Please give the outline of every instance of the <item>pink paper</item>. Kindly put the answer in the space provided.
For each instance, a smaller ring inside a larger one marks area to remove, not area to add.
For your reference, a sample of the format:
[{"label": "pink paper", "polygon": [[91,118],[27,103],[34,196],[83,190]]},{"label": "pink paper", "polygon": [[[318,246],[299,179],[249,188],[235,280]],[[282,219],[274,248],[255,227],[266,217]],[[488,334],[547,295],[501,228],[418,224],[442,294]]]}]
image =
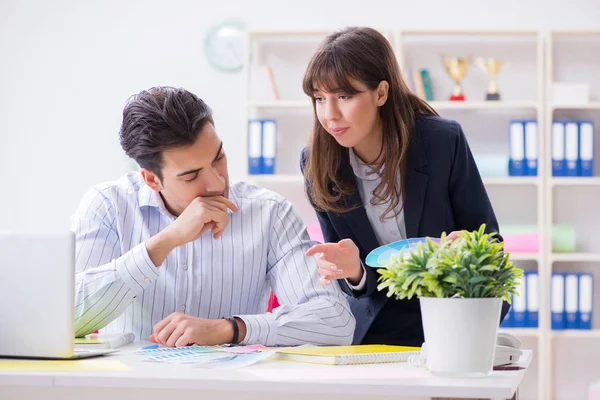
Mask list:
[{"label": "pink paper", "polygon": [[516,253],[533,253],[538,252],[539,246],[538,233],[533,233],[531,234],[523,234],[509,235],[503,236],[504,242],[504,249],[509,252]]},{"label": "pink paper", "polygon": [[324,239],[321,230],[320,226],[317,222],[317,224],[312,224],[307,226],[307,229],[310,239],[316,241],[323,243]]}]

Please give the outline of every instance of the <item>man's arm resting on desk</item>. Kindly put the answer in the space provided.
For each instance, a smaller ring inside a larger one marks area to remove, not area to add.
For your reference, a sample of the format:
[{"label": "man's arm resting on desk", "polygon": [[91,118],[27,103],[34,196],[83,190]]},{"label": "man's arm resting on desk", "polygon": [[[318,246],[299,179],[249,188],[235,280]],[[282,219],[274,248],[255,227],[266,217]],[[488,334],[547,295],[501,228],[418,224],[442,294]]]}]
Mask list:
[{"label": "man's arm resting on desk", "polygon": [[246,336],[246,326],[243,320],[239,318],[235,318],[235,322],[238,332],[237,337],[234,343],[235,332],[234,327],[230,320],[226,319],[207,319],[195,317],[180,313],[173,313],[155,325],[150,340],[157,343],[170,347],[182,347],[194,344],[206,346],[227,344],[237,344],[243,341]]},{"label": "man's arm resting on desk", "polygon": [[355,321],[345,296],[336,282],[329,286],[324,286],[319,283],[318,267],[314,258],[305,256],[312,243],[309,238],[303,223],[287,200],[283,200],[274,208],[272,221],[268,235],[267,272],[271,286],[281,305],[272,312],[258,315],[236,315],[246,323],[247,336],[240,344],[250,344],[259,343],[269,346],[281,345],[288,346],[310,343],[320,345],[339,345],[351,343],[355,326]]}]

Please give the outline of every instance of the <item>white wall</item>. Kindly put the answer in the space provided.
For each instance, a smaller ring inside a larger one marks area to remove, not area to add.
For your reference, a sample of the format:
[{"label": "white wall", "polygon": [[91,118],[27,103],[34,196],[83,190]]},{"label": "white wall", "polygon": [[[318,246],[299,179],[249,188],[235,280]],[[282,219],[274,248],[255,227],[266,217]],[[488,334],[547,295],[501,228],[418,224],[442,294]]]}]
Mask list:
[{"label": "white wall", "polygon": [[193,0],[149,1],[1,0],[0,9],[0,229],[48,229],[68,227],[68,219],[86,189],[97,182],[115,179],[131,167],[119,147],[117,134],[123,105],[129,95],[154,85],[171,85],[184,87],[198,94],[213,107],[218,131],[227,146],[232,179],[241,177],[246,162],[242,148],[234,148],[238,136],[246,133],[243,112],[243,81],[241,73],[231,74],[220,73],[209,66],[203,56],[202,46],[205,33],[212,26],[226,19],[240,19],[250,28],[326,29],[354,25],[366,25],[382,28],[429,28],[600,29],[600,2],[596,0],[534,0],[483,1],[479,0],[382,1],[342,0],[305,0],[295,3],[284,1],[203,1]]}]

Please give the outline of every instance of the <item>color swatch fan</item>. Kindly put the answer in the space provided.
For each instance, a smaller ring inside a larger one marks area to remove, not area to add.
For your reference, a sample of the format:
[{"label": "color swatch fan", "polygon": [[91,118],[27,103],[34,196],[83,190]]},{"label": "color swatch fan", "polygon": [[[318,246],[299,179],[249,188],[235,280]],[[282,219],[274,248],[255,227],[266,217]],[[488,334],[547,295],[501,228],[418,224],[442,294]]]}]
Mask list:
[{"label": "color swatch fan", "polygon": [[[418,244],[422,243],[424,247],[426,244],[426,238],[422,237],[423,238],[413,238],[397,241],[377,248],[369,253],[366,259],[366,264],[371,267],[378,268],[385,267],[389,262],[392,257],[398,257],[401,250],[405,250],[407,252],[413,249],[417,249]],[[430,238],[433,242],[439,243],[439,238]]]}]

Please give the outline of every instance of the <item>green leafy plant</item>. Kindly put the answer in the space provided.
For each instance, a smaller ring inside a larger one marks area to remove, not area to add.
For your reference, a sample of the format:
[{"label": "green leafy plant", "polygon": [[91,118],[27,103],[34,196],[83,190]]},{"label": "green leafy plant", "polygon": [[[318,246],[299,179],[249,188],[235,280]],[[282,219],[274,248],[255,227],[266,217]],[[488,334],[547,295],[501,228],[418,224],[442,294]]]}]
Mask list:
[{"label": "green leafy plant", "polygon": [[398,299],[426,297],[448,298],[452,297],[473,298],[489,298],[498,297],[510,302],[510,294],[514,294],[519,279],[524,271],[515,267],[509,259],[510,254],[503,251],[503,243],[498,241],[495,233],[485,233],[485,223],[476,231],[461,231],[456,240],[448,241],[444,232],[439,244],[428,238],[425,244],[418,244],[416,249],[401,251],[398,257],[393,257],[387,266],[378,270],[380,274],[378,290],[388,289],[387,297],[395,295]]}]

